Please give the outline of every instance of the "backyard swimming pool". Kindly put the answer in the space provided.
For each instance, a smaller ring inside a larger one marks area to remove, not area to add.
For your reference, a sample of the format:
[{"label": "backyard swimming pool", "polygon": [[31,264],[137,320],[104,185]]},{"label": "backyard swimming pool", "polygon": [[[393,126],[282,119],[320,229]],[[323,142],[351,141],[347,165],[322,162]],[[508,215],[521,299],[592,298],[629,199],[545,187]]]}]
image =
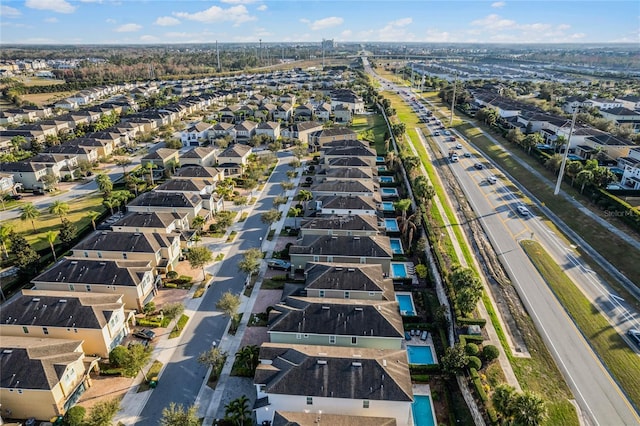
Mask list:
[{"label": "backyard swimming pool", "polygon": [[399,232],[399,228],[398,224],[397,219],[386,219],[384,220],[386,231],[391,232]]},{"label": "backyard swimming pool", "polygon": [[414,395],[414,401],[412,404],[412,409],[414,420],[415,426],[435,426],[435,415],[433,412],[432,406],[431,399],[429,395]]},{"label": "backyard swimming pool", "polygon": [[435,364],[435,363],[431,346],[426,345],[422,346],[412,345],[407,345],[407,353],[408,359],[410,364],[424,365],[431,364]]},{"label": "backyard swimming pool", "polygon": [[377,156],[376,158],[376,162],[379,163],[380,163],[384,164],[385,162],[385,158],[381,156]]},{"label": "backyard swimming pool", "polygon": [[377,168],[378,171],[387,171],[387,167],[383,165],[379,166]]},{"label": "backyard swimming pool", "polygon": [[390,239],[390,244],[392,251],[393,254],[403,254],[404,252],[402,246],[401,240],[397,238],[394,238]]},{"label": "backyard swimming pool", "polygon": [[405,264],[401,263],[392,263],[391,265],[392,275],[393,277],[398,278],[406,278],[408,277],[407,270]]},{"label": "backyard swimming pool", "polygon": [[395,188],[381,188],[380,190],[382,195],[385,196],[389,197],[393,196],[397,197],[398,195],[397,189]]},{"label": "backyard swimming pool", "polygon": [[394,182],[394,178],[391,176],[380,176],[379,179],[380,182],[383,183],[392,183]]},{"label": "backyard swimming pool", "polygon": [[395,206],[394,208],[393,202],[382,202],[382,210],[385,211],[395,211]]},{"label": "backyard swimming pool", "polygon": [[[411,293],[396,293],[395,297],[399,305],[401,315],[414,316],[416,313],[415,307]],[[409,358],[409,359],[411,363],[411,359]]]}]

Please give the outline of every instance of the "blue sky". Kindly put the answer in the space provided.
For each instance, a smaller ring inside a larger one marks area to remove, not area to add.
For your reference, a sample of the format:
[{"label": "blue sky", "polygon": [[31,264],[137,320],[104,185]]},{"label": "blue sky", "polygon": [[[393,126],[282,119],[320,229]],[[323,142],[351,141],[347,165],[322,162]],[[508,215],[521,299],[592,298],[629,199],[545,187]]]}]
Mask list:
[{"label": "blue sky", "polygon": [[430,42],[533,43],[563,43],[640,42],[640,3],[636,0],[601,1],[589,0],[552,1],[530,0],[495,1],[419,0],[222,0],[218,1],[200,0],[173,1],[167,0],[0,0],[0,42],[27,44],[53,43],[58,44],[184,43],[239,42],[308,42],[332,39],[341,42],[365,41]]}]

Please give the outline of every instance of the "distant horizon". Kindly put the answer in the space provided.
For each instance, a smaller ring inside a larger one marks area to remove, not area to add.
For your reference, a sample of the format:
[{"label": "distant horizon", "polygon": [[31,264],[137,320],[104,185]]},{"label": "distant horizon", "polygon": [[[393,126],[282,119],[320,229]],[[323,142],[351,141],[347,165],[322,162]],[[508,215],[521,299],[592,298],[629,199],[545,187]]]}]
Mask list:
[{"label": "distant horizon", "polygon": [[305,0],[198,0],[176,1],[154,0],[3,0],[0,10],[0,28],[2,32],[2,45],[109,45],[166,45],[232,43],[308,43],[331,39],[339,43],[404,43],[541,45],[548,44],[640,44],[639,8],[636,0],[594,0],[572,1],[519,0],[501,1],[463,0],[444,1],[386,0]]}]

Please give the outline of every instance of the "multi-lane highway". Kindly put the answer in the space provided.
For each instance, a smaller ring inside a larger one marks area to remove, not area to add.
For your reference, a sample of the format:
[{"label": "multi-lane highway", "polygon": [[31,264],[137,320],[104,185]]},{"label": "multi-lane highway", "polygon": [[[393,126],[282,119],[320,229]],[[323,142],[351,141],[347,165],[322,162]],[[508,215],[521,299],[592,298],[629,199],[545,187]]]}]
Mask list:
[{"label": "multi-lane highway", "polygon": [[[598,277],[586,267],[572,254],[573,249],[551,231],[535,214],[535,210],[527,206],[528,213],[525,217],[517,208],[523,202],[509,190],[505,177],[498,173],[492,164],[472,151],[468,145],[457,138],[455,142],[438,127],[439,136],[434,136],[442,155],[446,158],[452,149],[459,153],[459,160],[448,164],[480,221],[508,274],[572,390],[582,410],[595,425],[631,425],[640,424],[640,418],[573,323],[517,242],[522,239],[534,239],[541,243],[564,268],[574,281],[579,282],[600,300],[606,300],[610,306],[608,310],[615,316],[615,320],[627,322],[623,329],[638,324],[638,316],[623,304],[621,300],[607,291]],[[488,180],[489,176],[497,176],[494,184]],[[427,143],[422,133],[418,132],[423,143]],[[471,157],[465,156],[462,152],[468,152]],[[436,123],[432,120],[434,132]],[[455,148],[461,142],[462,148]]]}]

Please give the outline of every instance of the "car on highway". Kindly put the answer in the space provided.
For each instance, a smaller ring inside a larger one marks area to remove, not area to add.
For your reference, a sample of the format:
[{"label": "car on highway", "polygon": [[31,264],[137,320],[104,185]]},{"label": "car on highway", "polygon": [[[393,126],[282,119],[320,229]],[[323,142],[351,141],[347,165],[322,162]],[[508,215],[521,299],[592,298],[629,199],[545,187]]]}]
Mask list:
[{"label": "car on highway", "polygon": [[630,339],[633,343],[640,347],[640,330],[634,329],[629,329],[626,334]]},{"label": "car on highway", "polygon": [[523,205],[518,205],[516,208],[519,214],[523,216],[528,216],[530,213],[527,207]]},{"label": "car on highway", "polygon": [[462,149],[462,145],[459,143],[455,145],[456,149]]},{"label": "car on highway", "polygon": [[487,182],[490,184],[494,184],[498,181],[497,180],[496,176],[492,175],[488,177],[487,178]]},{"label": "car on highway", "polygon": [[147,329],[142,329],[134,332],[133,335],[144,340],[153,340],[155,337],[155,332],[151,330]]},{"label": "car on highway", "polygon": [[457,162],[459,158],[458,155],[454,154],[450,157],[451,162]]},{"label": "car on highway", "polygon": [[470,157],[472,156],[470,152],[464,152],[464,157],[468,158],[472,158]]},{"label": "car on highway", "polygon": [[483,164],[481,163],[475,163],[474,165],[474,169],[475,168],[479,170],[483,169]]},{"label": "car on highway", "polygon": [[438,136],[441,134],[437,131],[435,131],[434,134],[434,136]]},{"label": "car on highway", "polygon": [[447,139],[450,141],[453,142],[457,141],[456,140],[455,136],[451,136]]},{"label": "car on highway", "polygon": [[291,268],[291,263],[281,259],[272,259],[267,262],[267,264],[268,268],[273,269],[283,270],[287,270]]},{"label": "car on highway", "polygon": [[444,135],[449,136],[451,135],[450,131],[446,130],[442,133],[444,133]]}]

